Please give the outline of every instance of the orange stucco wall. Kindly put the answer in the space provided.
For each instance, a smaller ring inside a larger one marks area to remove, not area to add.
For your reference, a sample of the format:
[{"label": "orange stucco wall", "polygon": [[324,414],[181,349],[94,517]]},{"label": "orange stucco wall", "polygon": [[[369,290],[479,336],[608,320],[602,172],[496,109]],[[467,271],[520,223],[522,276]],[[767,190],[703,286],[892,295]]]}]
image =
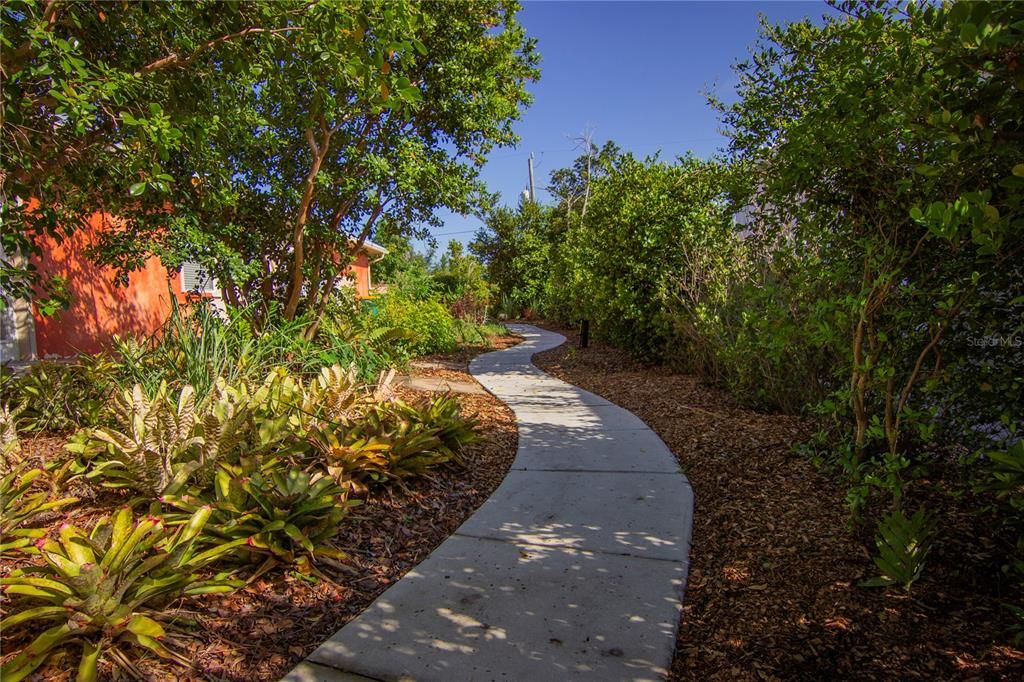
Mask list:
[{"label": "orange stucco wall", "polygon": [[359,298],[365,298],[369,297],[370,289],[370,267],[367,255],[361,252],[349,267],[349,273],[354,276],[355,282],[356,293]]},{"label": "orange stucco wall", "polygon": [[[49,236],[40,240],[41,255],[32,259],[43,279],[59,276],[66,278],[71,301],[69,308],[46,318],[35,311],[35,319],[37,352],[40,357],[73,355],[80,352],[93,353],[110,348],[113,336],[148,336],[158,331],[169,316],[171,308],[170,295],[182,298],[180,275],[177,271],[169,272],[156,257],[149,259],[143,269],[130,273],[127,287],[115,284],[115,274],[112,268],[96,266],[85,254],[100,231],[112,227],[109,216],[98,213],[89,220],[88,227],[78,229],[69,238],[58,241]],[[361,252],[349,267],[348,274],[353,277],[357,296],[364,299],[370,295],[370,264],[366,254]]]},{"label": "orange stucco wall", "polygon": [[157,258],[151,258],[142,270],[130,273],[128,287],[115,285],[113,268],[95,266],[85,255],[99,231],[110,227],[109,217],[98,213],[89,220],[88,228],[77,229],[70,237],[59,242],[48,236],[39,242],[43,254],[33,260],[43,277],[61,276],[66,278],[71,299],[70,307],[47,318],[35,313],[37,351],[40,357],[51,355],[67,356],[80,352],[96,352],[109,348],[112,336],[149,335],[158,330],[170,312],[169,285],[176,294],[180,292],[180,278],[177,272],[169,274]]}]

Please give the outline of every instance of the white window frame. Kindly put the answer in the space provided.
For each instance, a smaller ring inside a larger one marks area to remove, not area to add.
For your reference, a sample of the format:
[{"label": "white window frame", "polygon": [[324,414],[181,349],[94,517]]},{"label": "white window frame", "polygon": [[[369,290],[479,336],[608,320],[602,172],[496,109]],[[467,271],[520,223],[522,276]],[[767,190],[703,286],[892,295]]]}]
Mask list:
[{"label": "white window frame", "polygon": [[183,262],[179,271],[181,279],[181,288],[184,293],[196,293],[212,295],[214,297],[220,297],[220,289],[214,276],[210,273],[204,270],[198,263],[191,261]]}]

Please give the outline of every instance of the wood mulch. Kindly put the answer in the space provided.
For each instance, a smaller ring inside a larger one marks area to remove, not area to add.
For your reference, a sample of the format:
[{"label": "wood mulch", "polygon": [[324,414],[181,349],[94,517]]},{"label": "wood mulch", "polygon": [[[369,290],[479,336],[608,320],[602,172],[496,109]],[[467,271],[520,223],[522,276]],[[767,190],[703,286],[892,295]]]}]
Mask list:
[{"label": "wood mulch", "polygon": [[506,349],[516,345],[522,341],[521,337],[511,334],[489,337],[489,345],[466,345],[451,353],[427,355],[416,359],[410,363],[414,374],[421,376],[431,376],[454,381],[458,381],[467,374],[470,362],[473,358],[482,353]]},{"label": "wood mulch", "polygon": [[640,365],[622,352],[596,341],[582,351],[573,332],[551,327],[571,338],[567,344],[535,356],[535,363],[549,373],[608,398],[640,416],[672,449],[692,484],[696,499],[690,568],[671,680],[945,678],[988,679],[1024,679],[1024,651],[1009,644],[1009,618],[1002,602],[1022,603],[1020,596],[1000,592],[983,531],[978,529],[970,502],[943,501],[942,534],[913,593],[857,587],[859,582],[876,574],[871,559],[871,531],[853,528],[845,503],[845,487],[791,449],[814,429],[812,423],[794,416],[762,414],[736,406],[722,392],[666,368]]},{"label": "wood mulch", "polygon": [[[297,574],[273,571],[237,593],[182,600],[167,611],[185,633],[168,634],[169,644],[195,664],[190,672],[148,656],[138,665],[148,679],[257,681],[278,679],[367,606],[384,590],[420,562],[484,502],[503,479],[515,456],[518,439],[514,416],[509,409],[489,394],[458,396],[464,414],[477,420],[484,441],[465,450],[466,466],[442,467],[430,477],[411,481],[406,491],[395,485],[371,494],[362,506],[356,507],[342,526],[336,542],[347,551],[349,572],[332,576],[336,584],[306,578]],[[50,524],[54,529],[66,521],[86,526],[124,502],[118,495],[83,488],[68,493],[91,496],[63,513],[52,516]],[[29,459],[39,462],[58,455],[65,439],[42,436],[24,441]],[[0,640],[4,661],[17,653],[40,629],[10,628]],[[48,680],[73,680],[77,654],[47,665],[40,678]],[[464,367],[475,354],[489,349],[477,348],[434,358]],[[474,381],[466,371],[445,370],[453,380]],[[124,674],[109,667],[100,671],[115,680]],[[503,346],[522,339],[499,337],[494,345]],[[399,387],[400,398],[423,396]],[[4,575],[13,567],[5,557]],[[6,614],[8,604],[0,602]]]}]

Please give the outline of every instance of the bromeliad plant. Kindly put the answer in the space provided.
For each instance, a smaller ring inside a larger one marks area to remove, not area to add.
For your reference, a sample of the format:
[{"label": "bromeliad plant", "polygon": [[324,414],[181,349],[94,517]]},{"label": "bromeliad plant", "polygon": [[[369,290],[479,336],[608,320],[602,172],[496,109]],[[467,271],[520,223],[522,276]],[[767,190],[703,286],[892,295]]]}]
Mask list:
[{"label": "bromeliad plant", "polygon": [[[285,468],[275,461],[262,463],[256,471],[244,466],[222,464],[216,475],[214,498],[209,504],[213,509],[213,522],[207,530],[207,537],[220,547],[254,563],[262,560],[257,576],[277,564],[294,565],[300,572],[321,575],[314,565],[318,560],[339,560],[345,554],[331,543],[350,508],[360,502],[347,499],[347,493],[331,477],[308,473],[297,468]],[[164,503],[188,513],[194,513],[203,507],[199,498],[189,496],[177,497],[163,497]]]},{"label": "bromeliad plant", "polygon": [[27,375],[14,381],[13,391],[25,406],[22,418],[22,427],[35,431],[65,432],[83,426],[94,426],[106,420],[108,401],[121,365],[104,355],[82,355],[74,363],[44,362],[35,365]]},{"label": "bromeliad plant", "polygon": [[356,435],[362,438],[376,439],[388,443],[388,475],[399,480],[426,475],[428,470],[448,462],[457,457],[455,453],[446,448],[439,436],[439,429],[409,416],[410,406],[397,402],[387,405],[377,406],[366,415],[365,419],[356,424],[349,436]]},{"label": "bromeliad plant", "polygon": [[22,464],[0,479],[0,554],[15,549],[35,554],[38,550],[34,546],[34,541],[46,534],[44,529],[24,528],[27,523],[42,513],[75,503],[79,498],[71,497],[52,499],[48,491],[31,492],[34,484],[39,477],[45,475],[44,470],[36,468],[25,472],[26,465]]},{"label": "bromeliad plant", "polygon": [[188,667],[188,661],[162,643],[167,631],[160,622],[168,602],[180,596],[232,591],[242,584],[219,577],[201,581],[194,572],[221,557],[230,547],[205,548],[199,538],[211,514],[210,507],[198,508],[184,524],[172,531],[154,517],[136,519],[128,507],[100,520],[89,533],[69,524],[61,527],[58,539],[39,543],[45,566],[21,569],[0,580],[5,595],[20,597],[19,606],[24,606],[0,621],[0,630],[24,623],[43,622],[50,627],[0,669],[0,676],[7,682],[17,682],[30,674],[54,654],[74,644],[81,648],[78,680],[96,680],[98,662],[104,657],[130,671],[134,669],[125,651],[138,646]]},{"label": "bromeliad plant", "polygon": [[199,426],[204,460],[213,463],[221,462],[238,463],[240,457],[257,455],[261,453],[284,450],[303,430],[305,422],[295,413],[302,396],[302,385],[281,367],[271,371],[262,384],[241,381],[231,384],[223,379],[218,380],[211,394],[208,406],[204,407]]},{"label": "bromeliad plant", "polygon": [[364,436],[350,430],[325,427],[317,430],[309,439],[317,453],[325,458],[324,465],[328,473],[341,487],[361,495],[367,491],[369,483],[382,482],[387,480],[390,466],[389,452],[393,444],[374,435]]},{"label": "bromeliad plant", "polygon": [[362,397],[359,387],[357,368],[353,365],[346,370],[338,365],[322,368],[318,376],[310,383],[306,392],[310,408],[330,419],[343,419],[352,415],[358,406]]},{"label": "bromeliad plant", "polygon": [[106,447],[94,458],[88,478],[99,478],[104,486],[130,489],[148,496],[175,493],[183,489],[192,477],[212,468],[202,447],[204,441],[195,431],[199,422],[194,391],[190,386],[183,387],[176,401],[170,398],[166,382],[161,382],[154,398],[148,399],[140,383],[123,391],[114,404],[114,414],[123,431],[110,427],[95,428],[88,432],[89,439]]},{"label": "bromeliad plant", "polygon": [[453,397],[446,396],[412,404],[396,400],[372,403],[358,419],[348,419],[319,430],[312,439],[313,446],[326,458],[327,471],[340,483],[360,493],[370,484],[425,475],[431,469],[450,461],[461,462],[461,448],[476,441],[478,437],[473,430],[475,423],[461,416],[458,403]]},{"label": "bromeliad plant", "polygon": [[28,403],[22,403],[13,407],[3,402],[0,406],[0,465],[5,471],[10,462],[17,460],[21,450],[21,445],[18,433],[19,419]]},{"label": "bromeliad plant", "polygon": [[282,370],[274,370],[262,385],[251,386],[245,380],[233,385],[219,378],[207,399],[199,403],[191,386],[183,386],[176,400],[171,397],[167,383],[161,382],[153,399],[148,398],[141,383],[123,392],[115,402],[113,411],[119,428],[102,427],[79,432],[67,447],[80,456],[80,468],[88,469],[87,478],[99,479],[105,487],[126,488],[150,497],[183,494],[192,484],[204,489],[212,483],[217,464],[222,461],[237,463],[243,451],[250,456],[273,450],[283,450],[302,433],[302,420],[295,419],[296,403],[302,399],[302,385]]},{"label": "bromeliad plant", "polygon": [[311,382],[305,391],[304,402],[304,410],[309,414],[333,422],[345,422],[359,416],[376,405],[392,401],[394,397],[393,381],[396,373],[394,369],[380,371],[375,383],[364,384],[360,383],[356,365],[350,365],[346,370],[339,365],[322,368],[319,375]]},{"label": "bromeliad plant", "polygon": [[407,421],[435,430],[437,438],[442,442],[442,452],[456,461],[461,461],[459,454],[463,447],[479,441],[479,436],[475,430],[478,422],[462,416],[458,400],[453,395],[445,395],[430,400],[411,404],[399,402],[395,402],[395,412]]}]

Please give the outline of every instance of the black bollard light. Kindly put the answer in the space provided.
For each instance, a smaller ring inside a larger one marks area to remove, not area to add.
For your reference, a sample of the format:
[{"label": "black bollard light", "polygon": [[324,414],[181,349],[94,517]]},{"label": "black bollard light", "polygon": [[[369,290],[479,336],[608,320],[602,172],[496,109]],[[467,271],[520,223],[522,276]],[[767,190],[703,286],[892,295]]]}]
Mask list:
[{"label": "black bollard light", "polygon": [[589,344],[589,319],[581,319],[580,345],[581,350],[587,348]]}]

